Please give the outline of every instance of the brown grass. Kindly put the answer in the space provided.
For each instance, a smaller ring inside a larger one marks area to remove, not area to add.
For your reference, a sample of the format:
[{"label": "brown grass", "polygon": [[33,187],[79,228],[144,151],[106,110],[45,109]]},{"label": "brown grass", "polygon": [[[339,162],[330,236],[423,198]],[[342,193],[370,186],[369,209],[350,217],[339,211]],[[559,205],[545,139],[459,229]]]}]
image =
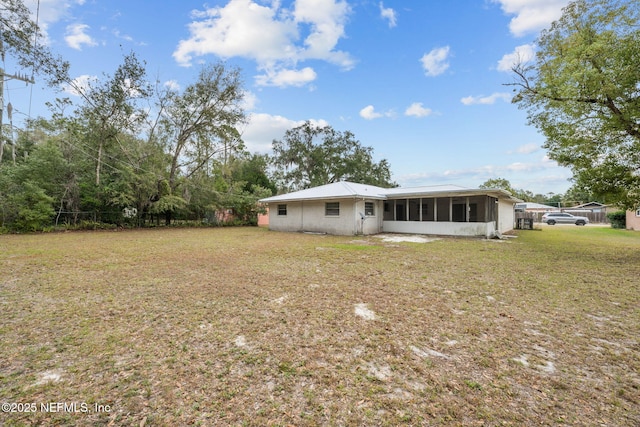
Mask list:
[{"label": "brown grass", "polygon": [[254,228],[214,229],[177,229],[0,236],[0,403],[14,403],[11,410],[37,409],[30,413],[0,412],[0,425],[248,425],[252,426],[377,425],[503,425],[640,426],[640,233],[585,227],[560,227],[525,232],[507,242],[449,238],[427,243],[386,243],[377,237],[341,237],[280,233]]}]

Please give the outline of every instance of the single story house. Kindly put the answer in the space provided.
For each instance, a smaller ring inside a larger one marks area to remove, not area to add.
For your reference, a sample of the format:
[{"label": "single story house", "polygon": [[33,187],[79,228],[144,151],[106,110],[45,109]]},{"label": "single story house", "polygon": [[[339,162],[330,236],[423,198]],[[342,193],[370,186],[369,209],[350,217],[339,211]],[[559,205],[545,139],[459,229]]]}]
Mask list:
[{"label": "single story house", "polygon": [[410,188],[383,188],[375,186],[342,181],[321,186],[262,199],[269,206],[269,229],[279,231],[306,231],[339,235],[376,234],[381,232],[465,236],[481,236],[490,237],[512,230],[514,225],[514,205],[520,201],[503,189],[469,189],[452,185],[430,186]]}]

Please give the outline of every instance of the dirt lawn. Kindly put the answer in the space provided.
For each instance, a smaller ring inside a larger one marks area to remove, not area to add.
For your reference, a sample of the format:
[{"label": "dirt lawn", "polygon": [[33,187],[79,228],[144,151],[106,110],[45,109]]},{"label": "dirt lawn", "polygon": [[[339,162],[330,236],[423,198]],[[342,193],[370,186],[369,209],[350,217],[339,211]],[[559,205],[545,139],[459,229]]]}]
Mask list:
[{"label": "dirt lawn", "polygon": [[640,418],[640,233],[597,227],[548,227],[541,231],[521,231],[518,237],[506,241],[446,238],[409,242],[369,237],[340,237],[270,232],[261,228],[171,229],[0,236],[0,425],[161,426],[197,425],[300,426],[331,425],[501,426],[506,425],[639,426]]}]

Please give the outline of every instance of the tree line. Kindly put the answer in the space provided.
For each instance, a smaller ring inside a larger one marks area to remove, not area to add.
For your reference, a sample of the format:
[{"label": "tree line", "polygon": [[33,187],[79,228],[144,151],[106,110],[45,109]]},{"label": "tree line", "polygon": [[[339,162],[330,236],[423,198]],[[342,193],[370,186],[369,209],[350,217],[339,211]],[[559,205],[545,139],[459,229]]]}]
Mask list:
[{"label": "tree line", "polygon": [[[68,63],[37,42],[38,29],[21,0],[4,0],[0,9],[0,28],[4,50],[21,66],[43,77],[51,87],[69,89],[79,96],[76,104],[68,98],[57,98],[47,103],[51,117],[28,119],[20,130],[3,122],[0,138],[0,230],[38,230],[57,226],[74,227],[112,225],[146,226],[187,221],[200,224],[215,224],[230,217],[241,223],[255,223],[260,207],[257,200],[279,192],[297,190],[346,179],[386,187],[394,186],[387,160],[373,161],[373,148],[362,146],[353,134],[307,122],[287,131],[281,140],[273,141],[271,156],[248,152],[241,135],[249,119],[242,107],[244,89],[240,70],[221,62],[204,65],[194,82],[182,90],[148,79],[145,64],[131,51],[111,75],[82,83],[70,77]],[[541,131],[550,157],[574,172],[574,185],[566,195],[554,195],[545,199],[599,200],[631,209],[640,207],[640,50],[640,3],[629,0],[576,0],[565,8],[561,18],[539,36],[535,60],[514,66],[514,103],[527,111],[530,122]],[[507,189],[523,200],[540,202],[543,196],[510,188],[510,184],[496,180],[484,184]]]},{"label": "tree line", "polygon": [[[188,221],[194,224],[216,224],[223,222],[254,224],[261,209],[258,200],[281,191],[306,188],[333,180],[355,179],[362,182],[390,185],[390,171],[387,161],[374,162],[371,148],[361,146],[352,134],[314,125],[308,122],[288,131],[282,141],[274,141],[273,156],[250,153],[245,147],[240,130],[246,124],[247,116],[241,107],[244,92],[239,71],[220,62],[203,66],[196,81],[181,91],[147,81],[143,63],[132,53],[126,56],[113,75],[77,88],[83,102],[75,107],[67,97],[48,104],[52,114],[50,119],[39,118],[27,121],[26,127],[17,131],[16,143],[10,143],[11,155],[0,160],[0,225],[8,230],[35,230],[54,227],[97,227],[119,225],[146,226]],[[5,127],[5,139],[9,140],[9,128]],[[296,175],[293,170],[307,172]]]}]

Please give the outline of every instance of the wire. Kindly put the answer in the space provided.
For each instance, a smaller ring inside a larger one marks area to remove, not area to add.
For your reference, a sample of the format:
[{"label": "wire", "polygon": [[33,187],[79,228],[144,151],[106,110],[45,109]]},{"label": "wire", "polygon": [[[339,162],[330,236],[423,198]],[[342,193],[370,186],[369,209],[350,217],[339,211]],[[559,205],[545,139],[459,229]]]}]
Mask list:
[{"label": "wire", "polygon": [[[39,27],[40,0],[37,1],[36,20],[36,25],[34,35],[34,51],[36,50],[37,44],[37,39]],[[33,88],[34,84],[32,84],[30,88],[28,116],[29,120],[31,117],[31,113],[33,94]],[[34,82],[34,75],[35,71],[32,65],[31,76],[31,81]]]}]

